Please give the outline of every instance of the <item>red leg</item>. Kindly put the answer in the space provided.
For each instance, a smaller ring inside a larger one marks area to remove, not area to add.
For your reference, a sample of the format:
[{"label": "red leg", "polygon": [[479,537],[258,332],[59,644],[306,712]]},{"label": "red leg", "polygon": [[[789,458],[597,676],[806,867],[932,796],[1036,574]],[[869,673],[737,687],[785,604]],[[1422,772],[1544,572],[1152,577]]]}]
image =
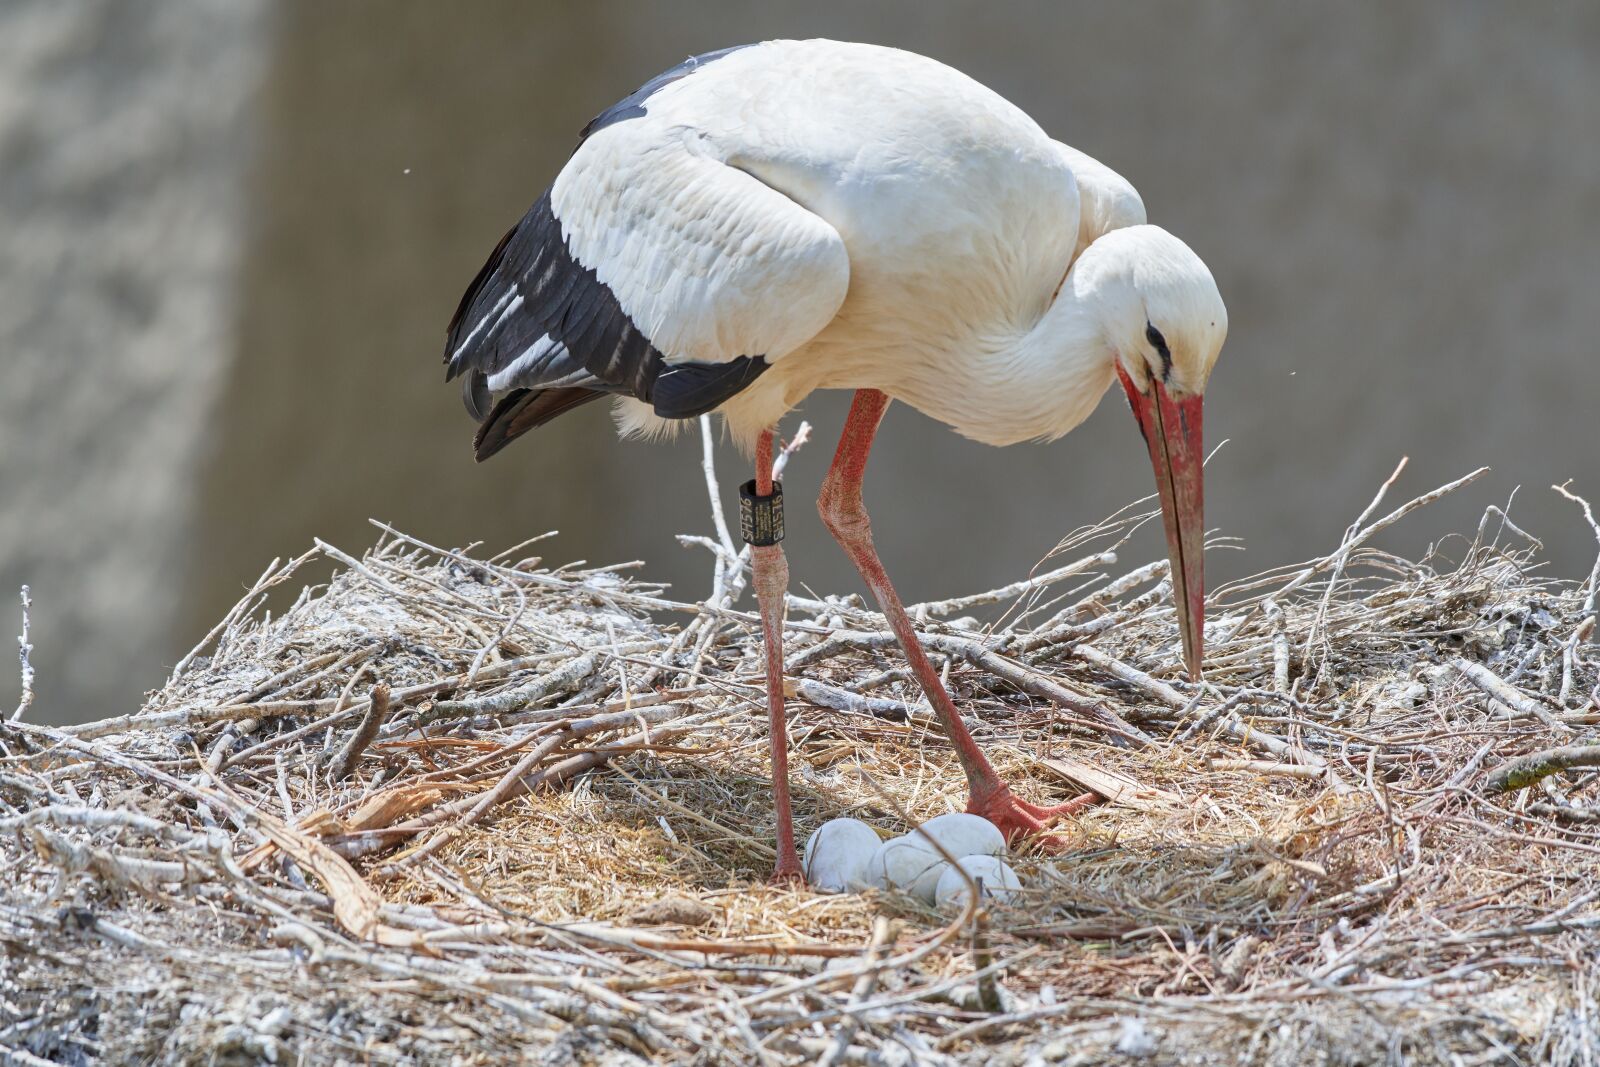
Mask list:
[{"label": "red leg", "polygon": [[[785,694],[783,683],[783,631],[784,601],[789,577],[786,558],[781,545],[751,546],[753,582],[763,626],[774,802],[777,820],[777,862],[772,878],[775,883],[804,883],[804,878],[795,846],[788,778]],[[772,493],[772,431],[766,431],[758,438],[756,450],[756,492],[763,497]]]},{"label": "red leg", "polygon": [[914,628],[876,553],[861,492],[867,457],[890,398],[876,390],[859,390],[856,394],[835,457],[824,483],[818,507],[824,522],[847,553],[873,593],[902,648],[918,682],[955,749],[970,785],[969,812],[988,818],[1012,840],[1044,830],[1053,819],[1077,812],[1094,800],[1092,794],[1055,807],[1041,807],[1018,800],[1001,780],[965,727],[949,695],[915,635]]}]

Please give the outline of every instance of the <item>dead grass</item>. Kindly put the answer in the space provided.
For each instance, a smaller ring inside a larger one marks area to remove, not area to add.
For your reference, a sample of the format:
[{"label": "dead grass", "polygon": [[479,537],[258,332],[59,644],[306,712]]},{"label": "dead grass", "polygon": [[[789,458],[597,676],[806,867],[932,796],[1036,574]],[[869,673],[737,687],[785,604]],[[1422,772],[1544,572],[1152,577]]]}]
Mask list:
[{"label": "dead grass", "polygon": [[[1372,548],[1370,535],[1471,477],[1376,519],[1377,499],[1331,555],[1213,593],[1206,683],[1182,682],[1163,564],[1126,569],[1115,556],[1147,514],[1135,508],[1069,538],[1036,579],[998,593],[925,606],[918,616],[979,739],[1026,796],[1060,800],[1089,787],[1108,799],[1067,828],[1068,852],[1020,855],[1021,903],[949,920],[896,895],[827,896],[765,885],[773,833],[757,628],[736,605],[743,572],[726,537],[699,539],[718,559],[714,598],[680,604],[621,569],[549,568],[520,549],[494,559],[422,545],[391,530],[358,561],[329,546],[273,569],[137,715],[60,730],[9,723],[0,734],[0,864],[10,887],[0,904],[0,1055],[65,1062],[1020,1063],[1593,1063],[1600,1047],[1595,991],[1600,975],[1600,773],[1570,765],[1512,793],[1490,788],[1493,769],[1532,751],[1594,743],[1600,711],[1594,584],[1544,577],[1533,541],[1492,508],[1480,528],[1413,563]],[[874,614],[848,597],[792,602],[787,649],[797,690],[790,721],[798,830],[851,814],[889,835],[964,803],[963,784]],[[319,556],[338,571],[274,618],[260,610],[267,593]],[[892,919],[879,961],[863,954],[882,918]],[[1112,711],[1132,734],[1081,712]],[[371,742],[350,744],[365,717]]]}]

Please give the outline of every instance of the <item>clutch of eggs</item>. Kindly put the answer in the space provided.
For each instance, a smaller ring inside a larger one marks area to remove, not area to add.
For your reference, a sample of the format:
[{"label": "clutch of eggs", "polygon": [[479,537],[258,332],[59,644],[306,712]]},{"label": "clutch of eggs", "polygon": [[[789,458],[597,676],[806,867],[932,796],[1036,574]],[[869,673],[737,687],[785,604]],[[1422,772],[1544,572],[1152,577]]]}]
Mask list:
[{"label": "clutch of eggs", "polygon": [[930,905],[938,901],[941,907],[960,908],[966,902],[967,883],[928,841],[929,836],[956,858],[989,898],[1001,901],[1021,886],[1014,872],[1002,859],[1006,851],[1005,838],[993,824],[978,816],[965,813],[950,813],[927,821],[918,831],[882,842],[871,827],[857,819],[834,819],[817,830],[807,842],[802,865],[808,883],[818,891],[837,892],[884,887],[905,892]]}]

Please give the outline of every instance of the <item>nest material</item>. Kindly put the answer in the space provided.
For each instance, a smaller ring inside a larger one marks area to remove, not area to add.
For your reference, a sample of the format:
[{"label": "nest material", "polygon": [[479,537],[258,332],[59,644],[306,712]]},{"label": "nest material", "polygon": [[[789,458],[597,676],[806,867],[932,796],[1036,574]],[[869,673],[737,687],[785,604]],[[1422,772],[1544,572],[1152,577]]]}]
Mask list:
[{"label": "nest material", "polygon": [[[1600,1048],[1600,785],[1585,752],[1600,725],[1594,584],[1541,577],[1535,544],[1493,508],[1480,529],[1413,563],[1370,547],[1371,535],[1465,479],[1371,522],[1372,505],[1332,555],[1213,592],[1205,684],[1181,681],[1165,564],[1123,569],[1117,552],[1149,514],[1132,510],[1069,538],[1044,573],[1001,590],[913,609],[978,740],[1024,796],[1054,800],[1092,789],[1106,801],[1063,829],[1066,851],[1020,853],[1021,902],[943,917],[893,893],[827,896],[767,885],[773,827],[758,625],[738,604],[744,562],[717,521],[715,587],[706,603],[675,602],[621,568],[548,568],[516,549],[492,558],[430,547],[391,530],[359,561],[328,545],[270,571],[137,715],[63,729],[8,725],[0,771],[0,1058],[20,1062],[727,1064],[1592,1062]],[[793,599],[786,633],[797,830],[848,814],[890,835],[964,803],[964,782],[878,617],[854,597]],[[318,557],[337,572],[274,617],[262,602]]]}]

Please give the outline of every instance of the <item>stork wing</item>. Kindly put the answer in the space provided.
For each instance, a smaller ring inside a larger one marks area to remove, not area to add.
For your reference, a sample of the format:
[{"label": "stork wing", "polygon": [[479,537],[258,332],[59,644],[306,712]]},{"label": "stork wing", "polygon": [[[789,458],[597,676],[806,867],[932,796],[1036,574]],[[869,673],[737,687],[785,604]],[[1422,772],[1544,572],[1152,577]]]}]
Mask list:
[{"label": "stork wing", "polygon": [[1073,258],[1074,262],[1090,243],[1112,230],[1144,224],[1148,221],[1142,200],[1135,187],[1118,173],[1087,154],[1060,142],[1055,142],[1056,148],[1072,170],[1078,186],[1080,205],[1080,219],[1077,245]]},{"label": "stork wing", "polygon": [[[610,393],[646,400],[662,418],[688,418],[713,409],[744,388],[772,363],[813,338],[835,316],[848,288],[849,264],[843,240],[829,223],[749,174],[690,147],[682,129],[640,119],[604,125],[583,142],[551,188],[501,242],[461,301],[447,338],[448,379],[463,375],[468,410],[480,420],[479,459],[493,452],[519,433],[587,399]],[[549,390],[579,390],[540,402],[537,394]],[[507,397],[490,411],[492,393],[524,389]]]}]

